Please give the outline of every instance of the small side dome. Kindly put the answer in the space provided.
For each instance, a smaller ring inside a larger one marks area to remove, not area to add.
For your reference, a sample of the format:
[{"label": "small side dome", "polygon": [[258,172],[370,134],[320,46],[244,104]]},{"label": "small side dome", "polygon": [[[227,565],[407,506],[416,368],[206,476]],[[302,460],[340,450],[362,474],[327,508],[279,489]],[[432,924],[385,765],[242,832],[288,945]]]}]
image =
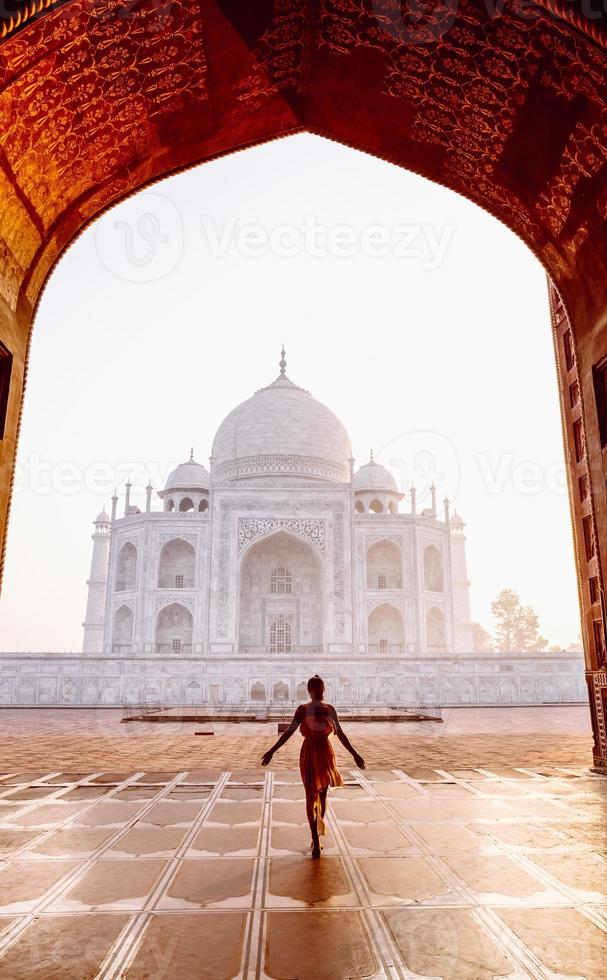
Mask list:
[{"label": "small side dome", "polygon": [[369,462],[358,469],[355,473],[353,479],[353,487],[356,492],[366,492],[381,491],[393,494],[399,494],[398,488],[394,477],[383,465],[379,464],[372,458]]},{"label": "small side dome", "polygon": [[167,493],[185,490],[194,491],[208,491],[210,484],[210,475],[204,466],[196,462],[191,454],[190,459],[177,467],[169,474],[163,491],[159,491],[159,497],[164,497]]},{"label": "small side dome", "polygon": [[464,527],[465,523],[461,516],[456,512],[451,516],[450,522],[452,526],[457,526]]},{"label": "small side dome", "polygon": [[110,517],[104,509],[103,511],[99,513],[95,519],[94,524],[110,524],[111,522]]}]

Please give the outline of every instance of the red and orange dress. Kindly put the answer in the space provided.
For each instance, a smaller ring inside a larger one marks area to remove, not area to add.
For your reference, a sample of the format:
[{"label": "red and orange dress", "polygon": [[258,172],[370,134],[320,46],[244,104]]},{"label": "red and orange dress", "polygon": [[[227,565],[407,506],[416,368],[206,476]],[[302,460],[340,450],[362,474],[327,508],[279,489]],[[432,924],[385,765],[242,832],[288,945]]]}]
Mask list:
[{"label": "red and orange dress", "polygon": [[341,775],[337,767],[334,751],[329,739],[335,730],[333,722],[324,713],[319,716],[308,715],[300,725],[300,729],[303,739],[300,755],[300,771],[306,794],[306,802],[312,803],[316,819],[316,824],[319,834],[325,834],[325,827],[321,814],[320,793],[330,786],[337,787],[344,785]]}]

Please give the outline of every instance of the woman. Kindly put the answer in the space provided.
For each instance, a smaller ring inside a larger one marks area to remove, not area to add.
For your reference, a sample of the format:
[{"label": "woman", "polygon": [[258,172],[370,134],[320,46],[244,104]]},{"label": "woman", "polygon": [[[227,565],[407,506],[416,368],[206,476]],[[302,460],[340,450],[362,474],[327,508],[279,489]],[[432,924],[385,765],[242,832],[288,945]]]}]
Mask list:
[{"label": "woman", "polygon": [[325,684],[317,674],[308,681],[307,688],[311,700],[297,708],[289,727],[270,750],[264,754],[261,764],[266,767],[271,761],[275,752],[288,740],[299,726],[303,739],[300,757],[300,771],[306,794],[306,811],[312,835],[312,858],[320,858],[321,852],[319,836],[325,833],[324,819],[326,807],[326,797],[329,786],[344,786],[343,780],[336,766],[335,755],[328,738],[335,732],[343,745],[352,755],[357,766],[362,769],[366,767],[363,758],[355,751],[341,727],[335,708],[323,701]]}]

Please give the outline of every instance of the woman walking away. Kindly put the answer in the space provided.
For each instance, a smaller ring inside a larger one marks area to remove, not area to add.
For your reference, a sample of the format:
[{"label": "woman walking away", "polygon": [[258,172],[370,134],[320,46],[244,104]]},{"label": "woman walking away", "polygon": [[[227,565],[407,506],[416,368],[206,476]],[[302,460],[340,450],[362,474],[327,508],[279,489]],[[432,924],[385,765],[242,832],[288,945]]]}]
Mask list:
[{"label": "woman walking away", "polygon": [[303,740],[300,756],[300,771],[306,795],[306,811],[312,835],[312,858],[321,858],[320,836],[325,834],[324,820],[328,787],[343,786],[343,780],[336,766],[335,754],[328,738],[335,733],[361,770],[365,768],[364,760],[354,749],[342,729],[335,708],[323,701],[325,684],[318,675],[314,675],[307,684],[310,701],[297,708],[288,730],[284,732],[272,748],[265,753],[261,761],[262,766],[267,766],[271,761],[275,752],[300,728]]}]

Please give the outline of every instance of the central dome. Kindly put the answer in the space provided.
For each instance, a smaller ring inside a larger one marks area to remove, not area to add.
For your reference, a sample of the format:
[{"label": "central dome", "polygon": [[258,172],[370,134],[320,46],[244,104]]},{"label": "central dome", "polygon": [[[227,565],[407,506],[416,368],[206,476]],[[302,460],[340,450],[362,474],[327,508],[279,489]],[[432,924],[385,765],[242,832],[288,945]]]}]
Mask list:
[{"label": "central dome", "polygon": [[284,350],[277,379],[235,408],[221,423],[213,442],[214,478],[219,481],[271,477],[295,477],[345,482],[350,480],[351,445],[347,432],[335,414],[288,378],[285,372]]}]

